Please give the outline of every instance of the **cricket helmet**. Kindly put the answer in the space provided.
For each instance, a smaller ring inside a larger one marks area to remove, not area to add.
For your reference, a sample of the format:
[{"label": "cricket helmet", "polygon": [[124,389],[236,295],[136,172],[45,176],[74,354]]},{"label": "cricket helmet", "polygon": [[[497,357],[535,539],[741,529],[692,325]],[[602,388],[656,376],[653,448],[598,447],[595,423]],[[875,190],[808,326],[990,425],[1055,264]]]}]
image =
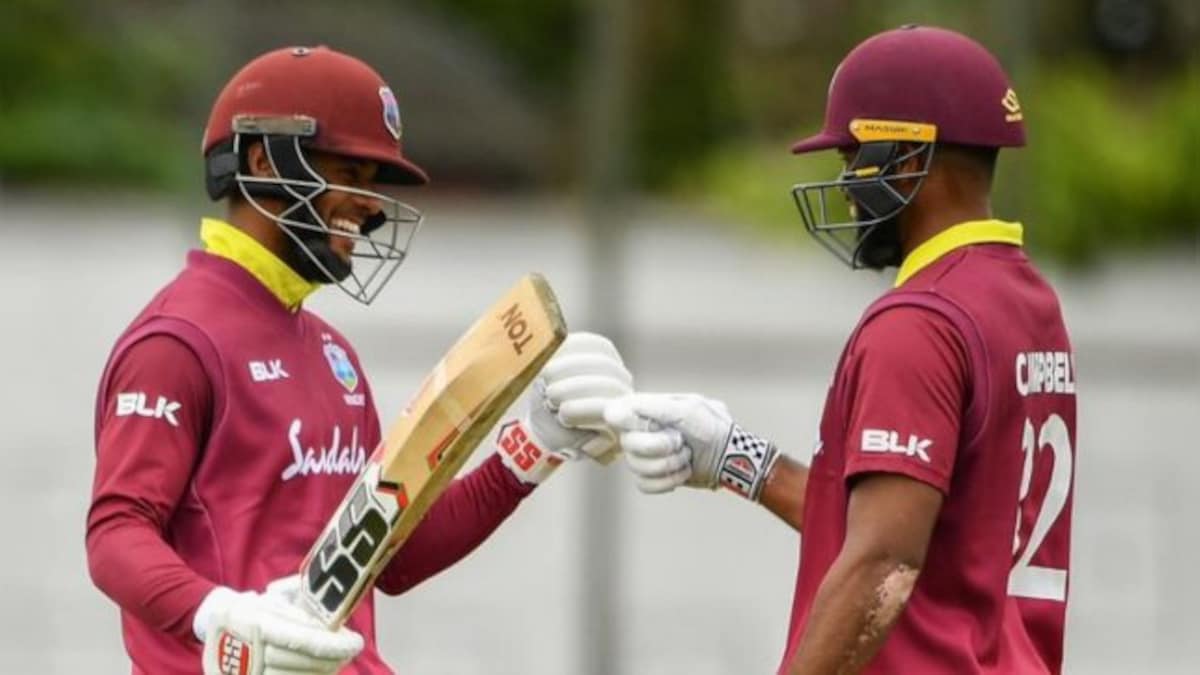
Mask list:
[{"label": "cricket helmet", "polygon": [[[237,193],[281,227],[293,245],[287,262],[308,280],[335,284],[361,303],[371,303],[401,263],[421,221],[421,212],[379,189],[424,184],[429,179],[422,169],[403,155],[400,112],[396,98],[381,76],[364,62],[324,46],[283,48],[263,54],[247,64],[224,86],[213,106],[202,141],[207,192],[214,201]],[[328,245],[332,230],[315,208],[314,201],[330,190],[377,199],[383,208],[359,224],[358,233],[339,228],[335,234],[354,239],[353,265],[342,260]],[[378,163],[372,190],[330,183],[314,169],[308,154],[313,150]],[[276,175],[267,177],[250,175],[247,164],[247,147],[259,140]],[[270,208],[261,200],[270,199],[283,204],[282,211]]]},{"label": "cricket helmet", "polygon": [[[973,39],[946,29],[909,25],[872,36],[853,49],[837,67],[830,83],[823,129],[791,146],[796,154],[834,148],[855,153],[836,180],[796,184],[792,192],[807,230],[826,248],[853,268],[898,266],[901,255],[895,217],[911,202],[928,172],[936,144],[944,143],[992,148],[1024,146],[1025,132],[1019,102],[1009,80],[997,59]],[[831,222],[829,208],[830,190],[842,193],[850,201],[850,221]],[[917,169],[901,170],[913,157],[918,159]]]}]

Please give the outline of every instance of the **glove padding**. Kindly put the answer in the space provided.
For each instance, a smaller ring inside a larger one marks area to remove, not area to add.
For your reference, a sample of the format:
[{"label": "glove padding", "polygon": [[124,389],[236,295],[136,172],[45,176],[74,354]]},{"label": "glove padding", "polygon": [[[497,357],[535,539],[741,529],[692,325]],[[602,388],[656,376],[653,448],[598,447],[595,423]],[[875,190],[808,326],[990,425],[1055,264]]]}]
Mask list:
[{"label": "glove padding", "polygon": [[756,501],[778,453],[775,445],[744,430],[734,422],[724,403],[695,394],[638,394],[611,401],[605,409],[605,421],[620,432],[619,441],[628,465],[641,491],[653,494],[668,492],[681,485],[711,489],[724,487],[746,498]]},{"label": "glove padding", "polygon": [[617,436],[604,421],[605,406],[610,400],[631,394],[633,379],[612,342],[596,333],[570,333],[526,391],[501,419],[492,436],[498,452],[507,467],[524,483],[541,483],[565,459],[591,458],[607,464],[619,449]]},{"label": "glove padding", "polygon": [[364,641],[359,634],[344,627],[335,631],[330,630],[297,605],[300,577],[294,576],[273,582],[264,593],[238,592],[220,586],[207,595],[196,612],[194,627],[197,636],[204,644],[202,660],[204,675],[296,675],[300,673],[331,675],[339,671],[363,649]]}]

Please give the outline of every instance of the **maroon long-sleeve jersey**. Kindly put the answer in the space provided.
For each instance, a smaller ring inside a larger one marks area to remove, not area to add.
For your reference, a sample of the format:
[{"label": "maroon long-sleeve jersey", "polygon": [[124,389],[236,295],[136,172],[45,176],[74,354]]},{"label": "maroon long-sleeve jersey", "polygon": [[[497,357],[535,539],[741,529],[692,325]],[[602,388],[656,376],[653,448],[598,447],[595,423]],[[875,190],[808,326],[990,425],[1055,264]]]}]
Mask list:
[{"label": "maroon long-sleeve jersey", "polygon": [[[215,585],[261,591],[273,579],[293,574],[380,439],[380,427],[371,392],[355,352],[343,336],[310,311],[288,309],[251,271],[224,257],[193,250],[179,276],[162,289],[118,339],[101,378],[95,410],[96,472],[86,531],[89,565],[95,584],[120,606],[124,641],[136,674],[201,673],[201,646],[191,630],[196,606]],[[494,457],[450,487],[376,583],[384,593],[399,593],[467,555],[499,525],[529,491]],[[373,596],[369,595],[347,624],[366,638],[365,651],[343,672],[361,674],[390,673],[375,644]]]}]

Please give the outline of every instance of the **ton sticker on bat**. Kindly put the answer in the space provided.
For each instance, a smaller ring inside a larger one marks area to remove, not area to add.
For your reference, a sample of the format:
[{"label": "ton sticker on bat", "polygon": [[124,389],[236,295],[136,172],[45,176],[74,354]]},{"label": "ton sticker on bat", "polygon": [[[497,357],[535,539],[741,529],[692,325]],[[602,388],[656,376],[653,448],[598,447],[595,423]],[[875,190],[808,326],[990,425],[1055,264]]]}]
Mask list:
[{"label": "ton sticker on bat", "polygon": [[528,325],[522,314],[520,304],[514,304],[501,315],[506,333],[511,342],[514,349],[518,355],[522,354],[523,348],[529,343],[533,336],[528,329]]}]

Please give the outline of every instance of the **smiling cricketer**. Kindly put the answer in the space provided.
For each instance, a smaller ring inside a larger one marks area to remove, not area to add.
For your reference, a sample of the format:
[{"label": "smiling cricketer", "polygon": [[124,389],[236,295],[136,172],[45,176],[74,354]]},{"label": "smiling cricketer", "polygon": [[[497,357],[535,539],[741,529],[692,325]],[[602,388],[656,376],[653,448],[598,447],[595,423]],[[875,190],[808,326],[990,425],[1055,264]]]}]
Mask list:
[{"label": "smiling cricketer", "polygon": [[[135,674],[250,673],[391,673],[376,643],[373,593],[368,595],[343,628],[330,631],[297,605],[295,573],[381,438],[380,421],[362,364],[346,337],[303,306],[306,298],[323,285],[335,285],[359,302],[372,302],[403,260],[422,215],[399,199],[396,191],[427,182],[426,173],[402,154],[400,114],[396,98],[377,72],[358,59],[324,47],[273,50],[244,66],[217,97],[203,141],[208,194],[227,203],[227,217],[201,222],[202,248],[188,253],[181,273],[160,290],[117,340],[101,376],[95,410],[96,467],[86,537],[89,570],[96,585],[120,607],[124,642]],[[543,370],[539,379],[502,418],[498,428],[519,425],[540,452],[514,457],[491,435],[494,454],[447,489],[376,582],[384,594],[398,595],[463,558],[483,542],[566,456],[597,455],[611,450],[615,439],[604,431],[567,428],[554,411],[568,405],[601,424],[604,399],[631,391],[631,378],[613,344],[598,336],[573,333]],[[396,328],[396,348],[403,347],[403,327]]]}]

